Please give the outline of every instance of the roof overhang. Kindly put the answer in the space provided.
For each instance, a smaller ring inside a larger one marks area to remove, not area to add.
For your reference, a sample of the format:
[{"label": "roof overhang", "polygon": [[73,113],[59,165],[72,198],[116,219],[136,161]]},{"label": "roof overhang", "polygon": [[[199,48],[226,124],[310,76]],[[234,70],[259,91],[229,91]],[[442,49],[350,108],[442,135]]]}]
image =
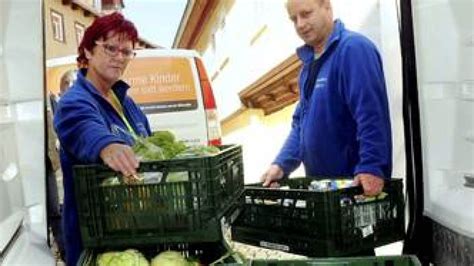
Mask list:
[{"label": "roof overhang", "polygon": [[250,108],[256,108],[263,109],[265,115],[273,113],[299,100],[298,79],[298,74],[302,63],[294,53],[293,55],[289,57],[239,93],[240,100],[245,107]]},{"label": "roof overhang", "polygon": [[219,4],[219,0],[188,0],[185,10],[176,35],[173,43],[173,47],[177,48],[194,49],[199,38],[205,29],[205,26],[214,11]]}]

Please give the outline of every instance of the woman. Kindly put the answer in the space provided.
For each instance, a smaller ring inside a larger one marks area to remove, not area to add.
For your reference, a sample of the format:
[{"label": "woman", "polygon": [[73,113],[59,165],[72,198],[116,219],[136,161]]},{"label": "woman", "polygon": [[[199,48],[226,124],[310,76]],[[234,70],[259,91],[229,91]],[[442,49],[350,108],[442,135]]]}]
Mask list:
[{"label": "woman", "polygon": [[138,38],[138,33],[133,23],[127,20],[120,13],[113,13],[109,15],[97,18],[90,27],[86,30],[78,50],[79,55],[77,59],[79,70],[76,80],[72,86],[60,99],[54,121],[54,125],[61,145],[60,158],[63,171],[64,194],[63,226],[65,238],[66,265],[75,265],[80,255],[82,248],[74,189],[72,166],[77,164],[98,163],[103,162],[115,171],[119,171],[125,176],[133,179],[139,163],[132,150],[134,136],[150,136],[150,127],[145,115],[126,93],[129,86],[120,79],[126,67],[135,54],[133,50]]}]

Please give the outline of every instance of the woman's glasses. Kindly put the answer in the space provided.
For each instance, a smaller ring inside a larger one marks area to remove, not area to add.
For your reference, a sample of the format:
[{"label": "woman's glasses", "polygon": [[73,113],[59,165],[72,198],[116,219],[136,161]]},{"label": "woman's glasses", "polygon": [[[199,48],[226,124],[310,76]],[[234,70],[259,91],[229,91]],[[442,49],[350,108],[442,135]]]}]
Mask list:
[{"label": "woman's glasses", "polygon": [[124,58],[128,59],[132,59],[136,54],[134,50],[133,49],[125,48],[119,48],[118,46],[112,45],[102,42],[96,42],[96,44],[102,46],[104,49],[104,51],[108,56],[115,57],[120,53],[122,54]]}]

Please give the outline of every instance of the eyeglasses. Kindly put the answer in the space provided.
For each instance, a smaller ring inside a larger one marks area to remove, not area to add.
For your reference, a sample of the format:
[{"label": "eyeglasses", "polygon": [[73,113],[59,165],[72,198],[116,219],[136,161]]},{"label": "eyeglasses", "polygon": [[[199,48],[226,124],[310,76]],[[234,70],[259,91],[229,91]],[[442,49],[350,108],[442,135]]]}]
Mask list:
[{"label": "eyeglasses", "polygon": [[120,53],[122,54],[124,58],[128,59],[132,59],[136,54],[134,51],[134,50],[126,48],[119,48],[118,46],[112,45],[102,42],[96,42],[96,44],[102,46],[104,49],[104,51],[108,56],[115,57]]}]

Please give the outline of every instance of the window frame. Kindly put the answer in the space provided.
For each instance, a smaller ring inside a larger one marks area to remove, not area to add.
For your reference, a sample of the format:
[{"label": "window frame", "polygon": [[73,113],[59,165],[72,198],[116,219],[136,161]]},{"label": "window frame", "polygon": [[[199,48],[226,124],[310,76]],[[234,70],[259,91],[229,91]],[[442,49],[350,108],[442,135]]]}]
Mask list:
[{"label": "window frame", "polygon": [[52,29],[52,33],[53,39],[57,41],[62,43],[66,43],[65,33],[64,24],[64,15],[57,11],[51,8],[50,13],[50,17]]},{"label": "window frame", "polygon": [[77,46],[79,46],[82,40],[83,36],[85,32],[85,25],[77,21],[74,22],[74,27],[76,40]]}]

